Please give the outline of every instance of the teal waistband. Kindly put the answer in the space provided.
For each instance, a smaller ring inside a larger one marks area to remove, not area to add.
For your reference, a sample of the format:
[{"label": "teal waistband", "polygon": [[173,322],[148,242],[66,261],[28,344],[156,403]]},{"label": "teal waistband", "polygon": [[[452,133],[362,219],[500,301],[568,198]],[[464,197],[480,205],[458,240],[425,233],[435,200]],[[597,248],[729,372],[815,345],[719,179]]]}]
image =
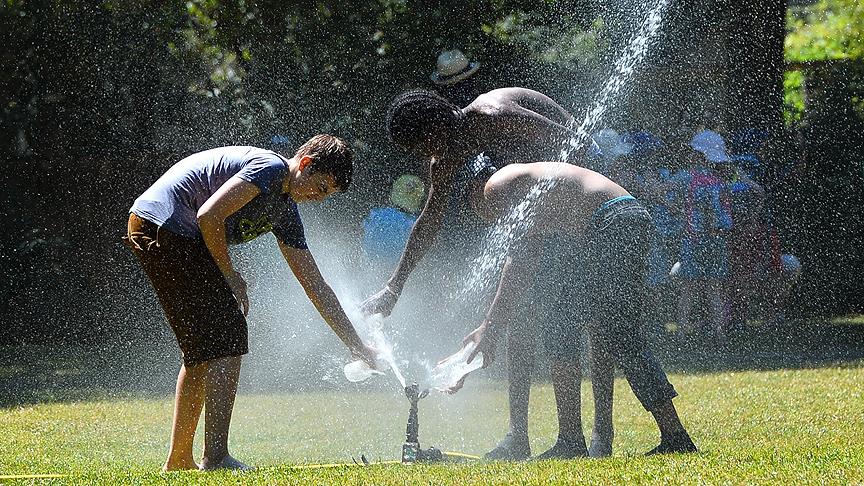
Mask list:
[{"label": "teal waistband", "polygon": [[616,204],[624,201],[635,200],[636,198],[631,195],[624,195],[626,196],[621,196],[608,200],[603,203],[595,210],[594,215],[595,217],[607,209]]}]

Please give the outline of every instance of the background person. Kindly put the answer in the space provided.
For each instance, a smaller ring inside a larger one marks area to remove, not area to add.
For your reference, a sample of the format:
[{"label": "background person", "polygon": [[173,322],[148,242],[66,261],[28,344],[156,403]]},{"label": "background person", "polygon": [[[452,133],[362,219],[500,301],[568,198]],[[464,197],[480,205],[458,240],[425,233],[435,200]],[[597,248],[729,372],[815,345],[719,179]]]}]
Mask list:
[{"label": "background person", "polygon": [[727,291],[725,283],[729,273],[728,252],[726,234],[733,225],[728,191],[728,187],[717,171],[718,165],[730,163],[722,137],[714,131],[704,130],[693,136],[689,144],[692,150],[687,171],[685,210],[685,228],[680,257],[681,265],[680,274],[683,278],[678,321],[679,329],[685,333],[692,332],[692,310],[708,307],[710,328],[713,335],[726,329],[729,316]]},{"label": "background person", "polygon": [[419,177],[405,174],[396,179],[393,183],[389,199],[391,205],[372,209],[363,222],[363,232],[362,247],[367,256],[375,263],[390,268],[398,263],[402,250],[420,211],[425,195],[425,185]]},{"label": "background person", "polygon": [[435,70],[430,74],[430,79],[434,85],[434,90],[458,105],[467,105],[483,92],[478,85],[476,73],[480,67],[480,62],[470,60],[460,49],[444,50],[438,56]]}]

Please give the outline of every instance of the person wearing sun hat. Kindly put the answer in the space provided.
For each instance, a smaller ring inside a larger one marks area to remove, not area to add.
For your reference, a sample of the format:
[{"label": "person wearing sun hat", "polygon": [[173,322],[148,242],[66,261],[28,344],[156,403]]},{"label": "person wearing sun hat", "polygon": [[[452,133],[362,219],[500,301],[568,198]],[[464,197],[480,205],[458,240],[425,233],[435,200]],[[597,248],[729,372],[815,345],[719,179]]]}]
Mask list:
[{"label": "person wearing sun hat", "polygon": [[393,184],[389,199],[392,206],[373,208],[363,222],[363,231],[362,248],[372,261],[389,267],[398,263],[402,250],[420,211],[425,198],[425,186],[421,179],[414,175],[404,174],[397,178]]},{"label": "person wearing sun hat", "polygon": [[681,263],[680,275],[684,278],[680,303],[678,325],[684,331],[690,330],[690,314],[694,305],[704,304],[710,306],[711,324],[714,333],[727,328],[728,312],[728,298],[724,284],[729,272],[726,234],[732,227],[731,210],[727,186],[716,170],[731,161],[726,152],[725,143],[719,133],[711,130],[702,130],[693,136],[688,146],[693,149],[689,159],[690,167],[687,171],[687,195],[685,199],[685,224],[680,257]]},{"label": "person wearing sun hat", "polygon": [[450,85],[455,84],[468,78],[474,74],[480,67],[480,63],[476,61],[470,61],[460,49],[454,49],[441,52],[437,59],[437,63],[436,70],[429,76],[433,83],[437,85]]},{"label": "person wearing sun hat", "polygon": [[600,173],[617,181],[614,173],[618,171],[616,164],[619,159],[630,154],[635,146],[616,130],[609,128],[605,128],[596,132],[591,135],[591,144],[587,154],[590,161],[586,164],[588,168]]}]

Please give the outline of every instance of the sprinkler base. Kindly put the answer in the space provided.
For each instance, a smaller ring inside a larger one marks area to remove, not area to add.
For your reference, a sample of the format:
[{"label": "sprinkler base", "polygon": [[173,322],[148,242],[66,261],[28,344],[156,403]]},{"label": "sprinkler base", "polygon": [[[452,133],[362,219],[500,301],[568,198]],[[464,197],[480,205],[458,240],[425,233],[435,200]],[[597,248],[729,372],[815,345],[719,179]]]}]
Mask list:
[{"label": "sprinkler base", "polygon": [[415,442],[407,442],[403,444],[402,451],[402,464],[425,463],[440,462],[444,461],[444,455],[442,451],[434,447],[425,450],[421,449],[419,443]]}]

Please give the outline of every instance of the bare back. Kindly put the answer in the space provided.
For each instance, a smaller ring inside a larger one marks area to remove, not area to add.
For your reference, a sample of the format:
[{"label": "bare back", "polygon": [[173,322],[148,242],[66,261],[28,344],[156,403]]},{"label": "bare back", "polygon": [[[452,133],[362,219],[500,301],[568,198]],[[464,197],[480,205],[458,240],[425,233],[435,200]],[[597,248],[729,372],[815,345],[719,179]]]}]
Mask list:
[{"label": "bare back", "polygon": [[574,119],[567,111],[553,100],[539,92],[528,89],[512,87],[497,89],[478,96],[473,102],[463,109],[467,121],[464,136],[467,145],[465,149],[468,153],[460,154],[461,158],[468,157],[484,152],[491,156],[501,165],[554,159],[560,150],[562,141],[573,135],[567,126]]},{"label": "bare back", "polygon": [[544,193],[538,197],[531,212],[535,221],[530,232],[542,234],[561,233],[575,235],[583,234],[594,212],[602,203],[617,197],[629,195],[627,191],[606,177],[588,169],[570,164],[554,162],[539,162],[535,163],[511,165],[498,171],[487,181],[480,204],[485,218],[492,220],[504,216],[540,187],[546,188]]}]

